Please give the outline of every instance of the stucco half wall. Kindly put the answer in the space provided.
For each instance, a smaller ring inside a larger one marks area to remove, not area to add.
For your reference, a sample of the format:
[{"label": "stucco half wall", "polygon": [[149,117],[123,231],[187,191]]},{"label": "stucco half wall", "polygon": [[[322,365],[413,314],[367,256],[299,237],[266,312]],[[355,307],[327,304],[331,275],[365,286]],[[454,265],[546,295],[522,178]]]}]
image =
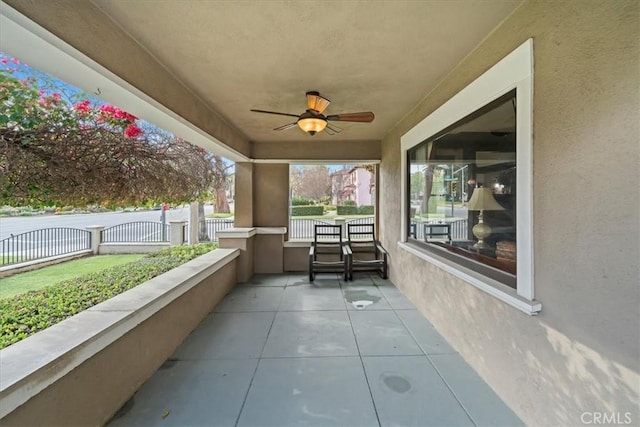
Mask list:
[{"label": "stucco half wall", "polygon": [[[531,425],[581,425],[583,413],[631,414],[632,424],[639,424],[640,356],[639,352],[640,298],[638,266],[639,252],[638,153],[639,71],[639,3],[635,1],[573,1],[559,2],[533,1],[524,4],[483,42],[382,141],[380,206],[382,239],[391,256],[391,279],[524,421]],[[537,317],[529,317],[442,270],[398,248],[400,237],[401,136],[531,36],[534,41],[534,138],[533,147],[534,235],[536,299],[543,303],[543,310]]]},{"label": "stucco half wall", "polygon": [[104,425],[165,362],[168,369],[175,361],[166,361],[184,340],[236,284],[238,251],[218,249],[189,262],[28,338],[0,351],[3,372],[0,387],[0,411],[4,416],[0,421],[2,426],[87,426]]}]

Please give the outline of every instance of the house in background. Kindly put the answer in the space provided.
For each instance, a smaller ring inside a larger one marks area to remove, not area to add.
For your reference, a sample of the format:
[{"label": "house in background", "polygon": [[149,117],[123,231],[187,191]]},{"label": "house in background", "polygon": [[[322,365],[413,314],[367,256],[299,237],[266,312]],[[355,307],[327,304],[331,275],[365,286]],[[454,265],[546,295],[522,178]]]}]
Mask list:
[{"label": "house in background", "polygon": [[340,205],[347,201],[352,201],[358,206],[373,205],[375,200],[375,185],[372,173],[362,166],[358,166],[339,170],[331,174],[332,205]]}]

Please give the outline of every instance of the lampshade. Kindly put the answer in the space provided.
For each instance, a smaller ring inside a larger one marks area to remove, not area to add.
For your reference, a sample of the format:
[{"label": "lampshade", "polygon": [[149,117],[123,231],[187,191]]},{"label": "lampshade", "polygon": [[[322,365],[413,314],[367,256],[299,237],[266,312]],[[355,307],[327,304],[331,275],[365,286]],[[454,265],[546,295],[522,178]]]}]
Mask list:
[{"label": "lampshade", "polygon": [[307,95],[307,108],[315,111],[318,113],[322,113],[327,107],[330,103],[330,101],[324,97],[320,96],[318,92],[307,92],[306,97]]},{"label": "lampshade", "polygon": [[494,198],[492,189],[488,187],[478,187],[480,188],[475,188],[472,196],[468,203],[467,210],[477,210],[475,211],[483,210],[488,211],[505,210]]},{"label": "lampshade", "polygon": [[318,132],[324,130],[327,125],[326,120],[320,118],[310,117],[305,118],[300,118],[297,122],[298,126],[304,131],[310,134],[310,135],[314,135]]}]

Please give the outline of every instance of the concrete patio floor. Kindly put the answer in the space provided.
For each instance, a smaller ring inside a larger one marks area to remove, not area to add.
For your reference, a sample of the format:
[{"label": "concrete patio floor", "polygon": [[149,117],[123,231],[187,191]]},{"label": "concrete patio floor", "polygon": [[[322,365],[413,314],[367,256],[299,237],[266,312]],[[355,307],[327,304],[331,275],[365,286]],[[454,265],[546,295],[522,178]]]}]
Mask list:
[{"label": "concrete patio floor", "polygon": [[175,353],[110,421],[111,426],[129,425],[222,426],[295,426],[306,425],[329,426],[422,426],[523,425],[519,419],[449,345],[392,283],[377,276],[360,273],[353,282],[343,283],[336,274],[319,275],[312,285],[304,275],[257,275],[247,284],[237,286],[181,345]]}]

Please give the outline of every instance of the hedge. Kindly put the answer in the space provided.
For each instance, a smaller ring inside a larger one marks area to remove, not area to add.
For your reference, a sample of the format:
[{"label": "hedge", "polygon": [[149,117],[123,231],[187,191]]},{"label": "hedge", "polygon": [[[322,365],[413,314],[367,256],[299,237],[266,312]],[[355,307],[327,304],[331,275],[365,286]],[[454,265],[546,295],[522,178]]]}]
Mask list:
[{"label": "hedge", "polygon": [[291,216],[320,216],[324,214],[324,206],[292,206],[291,211]]},{"label": "hedge", "polygon": [[216,248],[217,244],[206,243],[202,244],[178,246],[165,249],[152,253],[136,261],[83,276],[10,298],[0,300],[0,349],[8,346],[110,298],[134,287]]},{"label": "hedge", "polygon": [[373,215],[374,213],[374,206],[372,205],[363,205],[359,207],[358,208],[358,214],[365,215]]},{"label": "hedge", "polygon": [[358,208],[355,206],[337,206],[337,215],[356,215],[358,212]]},{"label": "hedge", "polygon": [[302,206],[315,205],[314,201],[310,199],[299,197],[293,197],[291,201],[291,205],[294,206]]},{"label": "hedge", "polygon": [[345,206],[356,206],[356,202],[351,200],[345,200],[347,201],[343,201],[342,205]]}]

